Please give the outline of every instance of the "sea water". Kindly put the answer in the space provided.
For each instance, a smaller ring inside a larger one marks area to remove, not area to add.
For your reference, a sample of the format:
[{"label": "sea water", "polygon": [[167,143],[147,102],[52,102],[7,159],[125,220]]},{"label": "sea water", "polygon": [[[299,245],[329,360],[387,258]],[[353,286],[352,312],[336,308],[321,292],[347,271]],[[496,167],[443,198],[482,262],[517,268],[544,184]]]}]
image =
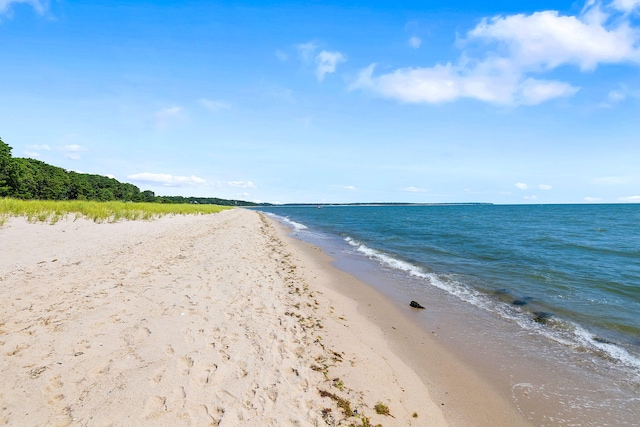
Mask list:
[{"label": "sea water", "polygon": [[[467,319],[468,324],[451,334],[448,343],[463,353],[484,354],[471,362],[492,368],[525,416],[539,425],[640,425],[640,205],[537,205],[367,206],[277,207],[259,208],[291,226],[295,237],[320,245],[334,256],[339,267],[349,271],[349,264],[365,263],[376,272],[368,277],[386,277],[377,283],[396,295],[411,295],[433,312],[458,324],[457,317]],[[425,321],[425,328],[434,328],[434,323]]]}]

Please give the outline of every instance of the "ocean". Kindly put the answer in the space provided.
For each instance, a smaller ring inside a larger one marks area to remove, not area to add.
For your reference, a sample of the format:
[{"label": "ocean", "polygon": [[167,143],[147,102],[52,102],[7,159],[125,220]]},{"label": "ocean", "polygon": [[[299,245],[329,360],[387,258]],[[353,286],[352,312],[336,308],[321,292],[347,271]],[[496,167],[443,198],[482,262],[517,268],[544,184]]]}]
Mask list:
[{"label": "ocean", "polygon": [[336,266],[359,277],[396,300],[416,299],[432,314],[424,316],[423,327],[432,329],[446,320],[449,331],[443,342],[467,358],[469,362],[509,392],[521,412],[537,425],[637,425],[640,414],[640,205],[483,205],[420,206],[379,206],[263,207],[259,209],[291,227],[294,237],[318,245],[334,257]]}]

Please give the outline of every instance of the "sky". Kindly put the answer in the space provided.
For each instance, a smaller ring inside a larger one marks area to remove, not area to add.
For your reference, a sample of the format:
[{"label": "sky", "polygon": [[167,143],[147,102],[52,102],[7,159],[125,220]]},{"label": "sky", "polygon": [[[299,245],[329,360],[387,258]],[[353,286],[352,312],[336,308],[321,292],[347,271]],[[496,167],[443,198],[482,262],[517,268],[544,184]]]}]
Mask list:
[{"label": "sky", "polygon": [[640,203],[640,0],[571,1],[381,1],[238,1],[0,0],[0,137],[13,148],[13,157],[30,157],[74,171],[111,176],[160,195],[205,196],[275,203],[418,202],[554,203]]}]

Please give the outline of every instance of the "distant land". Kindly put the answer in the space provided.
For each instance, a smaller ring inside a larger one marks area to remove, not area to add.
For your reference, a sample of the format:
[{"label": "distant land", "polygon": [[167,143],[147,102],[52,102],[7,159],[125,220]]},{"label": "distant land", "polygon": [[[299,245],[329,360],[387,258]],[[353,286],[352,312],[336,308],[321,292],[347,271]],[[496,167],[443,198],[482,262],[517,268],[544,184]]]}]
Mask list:
[{"label": "distant land", "polygon": [[394,202],[360,202],[356,203],[300,203],[274,204],[264,203],[263,206],[282,207],[320,207],[343,206],[458,206],[481,205],[493,205],[493,203],[464,202],[454,203],[416,203]]},{"label": "distant land", "polygon": [[90,174],[71,171],[31,158],[18,158],[11,156],[12,147],[7,144],[0,137],[0,197],[6,197],[25,200],[80,200],[141,202],[187,204],[212,204],[226,206],[257,206],[261,204],[239,200],[232,200],[210,197],[158,196],[152,191],[148,190],[142,191],[135,185],[118,181],[114,178],[96,174]]}]

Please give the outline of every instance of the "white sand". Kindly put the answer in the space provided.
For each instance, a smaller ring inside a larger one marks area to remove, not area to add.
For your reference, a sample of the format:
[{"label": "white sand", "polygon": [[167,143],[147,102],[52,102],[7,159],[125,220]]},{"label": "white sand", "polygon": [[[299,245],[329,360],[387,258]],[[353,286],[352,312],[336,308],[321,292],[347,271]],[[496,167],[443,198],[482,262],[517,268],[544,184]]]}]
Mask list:
[{"label": "white sand", "polygon": [[[281,232],[255,212],[237,209],[213,215],[166,217],[157,221],[98,224],[83,220],[60,222],[55,225],[27,223],[24,219],[12,219],[0,228],[0,424],[16,425],[161,426],[289,426],[362,425],[361,415],[370,418],[371,425],[398,426],[446,426],[440,407],[433,402],[425,385],[389,347],[382,331],[359,314],[355,302],[333,291],[335,277],[306,258],[304,253],[282,239]],[[344,398],[357,413],[348,418],[334,399]],[[391,416],[377,415],[373,407],[378,401],[388,405]],[[320,390],[330,393],[335,397],[321,397]]]}]

